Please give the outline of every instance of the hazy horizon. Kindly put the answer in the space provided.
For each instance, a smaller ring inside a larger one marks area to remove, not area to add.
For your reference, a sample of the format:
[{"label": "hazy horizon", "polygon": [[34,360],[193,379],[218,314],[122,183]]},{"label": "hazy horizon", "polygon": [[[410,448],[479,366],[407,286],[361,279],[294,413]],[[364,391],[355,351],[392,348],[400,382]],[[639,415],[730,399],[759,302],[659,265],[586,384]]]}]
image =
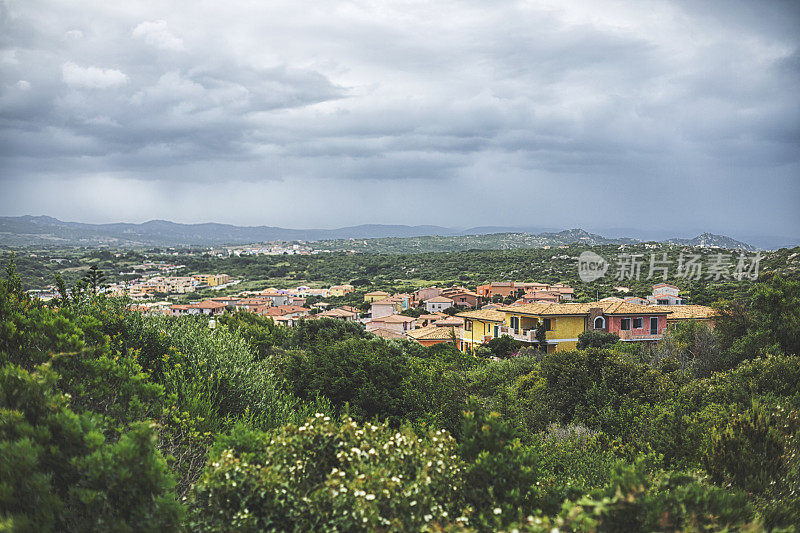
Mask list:
[{"label": "hazy horizon", "polygon": [[101,223],[162,219],[183,223],[212,222],[292,228],[334,228],[363,224],[436,225],[451,228],[486,226],[581,228],[600,233],[616,229],[684,236],[703,231],[745,239],[756,235],[800,238],[800,3],[733,1],[722,5],[670,0],[643,3],[574,1],[421,3],[317,2],[298,4],[232,2],[129,2],[0,0],[0,191],[0,215],[44,214],[66,221]]}]

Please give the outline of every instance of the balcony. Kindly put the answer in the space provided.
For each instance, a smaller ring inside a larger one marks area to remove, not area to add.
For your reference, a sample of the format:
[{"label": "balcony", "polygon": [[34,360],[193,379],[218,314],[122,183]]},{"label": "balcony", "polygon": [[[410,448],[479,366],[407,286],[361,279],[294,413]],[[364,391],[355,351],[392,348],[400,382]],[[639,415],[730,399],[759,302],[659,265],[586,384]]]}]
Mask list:
[{"label": "balcony", "polygon": [[517,340],[525,342],[536,342],[536,329],[514,329],[507,326],[501,326],[499,329],[500,336],[504,335],[508,335]]},{"label": "balcony", "polygon": [[626,331],[622,330],[622,331],[617,332],[619,336],[621,341],[659,341],[663,339],[663,333],[653,333],[648,331],[638,332]]}]

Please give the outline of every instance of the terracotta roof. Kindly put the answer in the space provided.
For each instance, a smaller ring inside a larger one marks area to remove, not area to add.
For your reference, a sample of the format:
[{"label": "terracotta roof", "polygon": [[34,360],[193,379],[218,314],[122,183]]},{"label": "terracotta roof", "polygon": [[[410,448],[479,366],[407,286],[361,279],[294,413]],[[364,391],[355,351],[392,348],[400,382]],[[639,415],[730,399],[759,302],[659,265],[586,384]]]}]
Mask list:
[{"label": "terracotta roof", "polygon": [[475,297],[480,297],[480,295],[475,292],[468,290],[456,290],[458,291],[453,291],[446,293],[448,297],[452,297],[460,295],[467,295]]},{"label": "terracotta roof", "polygon": [[439,320],[443,318],[446,318],[450,316],[444,313],[438,312],[440,313],[428,314],[421,314],[418,318],[418,320]]},{"label": "terracotta roof", "polygon": [[608,301],[604,302],[580,303],[534,303],[502,308],[500,311],[542,316],[573,316],[588,315],[591,308],[602,308],[605,315],[618,315],[641,314],[649,315],[660,314],[667,314],[671,312],[662,308],[669,306],[647,306],[624,302]]},{"label": "terracotta roof", "polygon": [[437,327],[456,326],[460,327],[464,325],[464,319],[456,317],[449,317],[449,318],[436,321],[434,324]]},{"label": "terracotta roof", "polygon": [[278,316],[295,313],[302,312],[306,312],[310,311],[309,309],[302,307],[290,305],[283,305],[281,306],[269,307],[264,309],[261,313],[270,316]]},{"label": "terracotta roof", "polygon": [[336,308],[320,313],[320,316],[337,318],[340,317],[344,318],[355,317],[356,313],[339,308]]},{"label": "terracotta roof", "polygon": [[375,292],[366,293],[366,296],[376,296],[380,295],[389,296],[389,293],[382,291],[373,291]]},{"label": "terracotta roof", "polygon": [[308,312],[311,310],[309,309],[304,307],[292,305],[283,305],[281,306],[277,306],[278,309],[285,310],[286,313],[304,312]]},{"label": "terracotta roof", "polygon": [[205,300],[207,301],[202,301],[196,304],[196,307],[202,309],[215,309],[222,308],[226,307],[226,304],[216,302],[209,300]]},{"label": "terracotta roof", "polygon": [[505,314],[501,312],[493,310],[487,310],[477,310],[459,313],[456,316],[472,319],[493,322],[504,322],[505,318]]},{"label": "terracotta roof", "polygon": [[383,317],[376,318],[372,319],[372,322],[396,323],[413,322],[417,320],[413,317],[409,317],[402,315],[394,314],[396,315],[390,315]]},{"label": "terracotta roof", "polygon": [[393,339],[397,339],[404,338],[405,335],[396,331],[384,328],[377,328],[372,330],[369,330],[369,332],[377,336],[384,338]]},{"label": "terracotta roof", "polygon": [[443,327],[430,326],[406,332],[406,336],[407,336],[416,340],[450,340],[454,332],[457,339],[460,335],[460,331],[456,331],[457,328],[449,327]]},{"label": "terracotta roof", "polygon": [[453,300],[449,298],[442,296],[437,296],[424,301],[426,302],[425,303],[429,302],[438,303],[453,303]]},{"label": "terracotta roof", "polygon": [[256,298],[248,298],[244,299],[240,299],[232,304],[236,306],[253,305],[264,305],[268,303],[263,300]]},{"label": "terracotta roof", "polygon": [[719,313],[713,308],[700,305],[662,305],[657,308],[668,308],[672,313],[668,316],[668,320],[702,319],[706,319],[719,316]]}]

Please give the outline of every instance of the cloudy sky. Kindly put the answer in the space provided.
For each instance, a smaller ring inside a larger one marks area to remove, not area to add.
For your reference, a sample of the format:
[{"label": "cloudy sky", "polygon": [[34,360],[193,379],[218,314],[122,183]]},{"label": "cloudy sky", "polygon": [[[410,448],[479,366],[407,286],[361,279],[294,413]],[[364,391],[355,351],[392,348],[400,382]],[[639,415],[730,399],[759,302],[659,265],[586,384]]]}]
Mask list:
[{"label": "cloudy sky", "polygon": [[437,1],[273,2],[252,0],[184,1],[0,0],[0,215],[43,214],[85,222],[144,221],[155,217],[183,222],[211,221],[291,227],[333,227],[364,223],[666,229],[689,232],[701,229],[734,235],[798,235],[800,231],[800,6],[799,2],[593,1]]}]

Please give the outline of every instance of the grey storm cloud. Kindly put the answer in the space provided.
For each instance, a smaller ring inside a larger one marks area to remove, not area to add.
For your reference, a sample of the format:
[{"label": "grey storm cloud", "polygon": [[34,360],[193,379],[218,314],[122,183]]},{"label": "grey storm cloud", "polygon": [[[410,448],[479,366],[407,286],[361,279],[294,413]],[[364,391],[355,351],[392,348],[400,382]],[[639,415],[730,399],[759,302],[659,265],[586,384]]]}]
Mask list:
[{"label": "grey storm cloud", "polygon": [[[238,206],[250,214],[225,219],[232,222],[335,225],[356,222],[425,222],[578,225],[594,219],[610,201],[628,204],[608,225],[629,225],[648,212],[647,202],[674,201],[670,222],[675,228],[703,225],[721,232],[729,225],[758,232],[800,225],[794,204],[800,199],[800,9],[794,1],[706,3],[668,0],[641,2],[538,1],[350,2],[132,2],[0,0],[0,185],[5,193],[0,209],[10,214],[54,210],[63,217],[108,217],[193,219]],[[440,195],[483,206],[468,216],[433,220]],[[363,206],[397,200],[393,187],[408,191],[409,206],[385,221],[387,211]],[[505,208],[508,187],[531,202],[513,217]],[[149,205],[134,208],[123,203],[132,189],[151,191]],[[316,209],[317,219],[300,220],[292,203],[299,197]],[[101,208],[77,195],[91,186],[105,190]],[[231,185],[225,198],[201,196],[221,182]],[[539,199],[556,195],[575,199],[543,207]],[[258,198],[271,200],[270,213],[252,212]]]}]

